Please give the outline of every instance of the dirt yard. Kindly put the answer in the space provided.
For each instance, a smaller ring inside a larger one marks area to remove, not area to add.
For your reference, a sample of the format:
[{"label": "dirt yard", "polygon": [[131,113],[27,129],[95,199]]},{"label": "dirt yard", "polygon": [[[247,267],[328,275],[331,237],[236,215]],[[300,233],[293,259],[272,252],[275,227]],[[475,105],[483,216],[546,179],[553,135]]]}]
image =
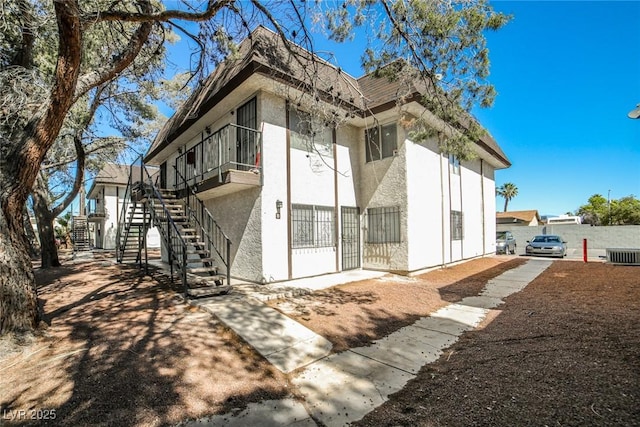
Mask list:
[{"label": "dirt yard", "polygon": [[[141,276],[136,269],[100,260],[88,263],[72,264],[45,272],[37,271],[40,295],[50,325],[41,336],[23,343],[16,353],[0,353],[0,423],[17,424],[10,419],[20,410],[55,410],[56,419],[48,424],[70,426],[171,425],[185,419],[237,410],[249,402],[285,397],[291,388],[288,378],[270,365],[212,316],[183,304],[166,281]],[[558,261],[521,293],[511,296],[503,306],[491,313],[481,330],[468,333],[436,363],[424,367],[418,376],[388,402],[360,421],[359,425],[452,426],[489,425],[640,425],[640,268]],[[526,261],[520,257],[489,257],[412,278],[390,277],[345,285],[303,297],[273,302],[274,306],[331,340],[337,350],[368,344],[446,304],[478,293],[489,279]]]},{"label": "dirt yard", "polygon": [[165,280],[158,281],[139,275],[139,269],[98,261],[67,266],[47,271],[35,270],[40,284],[39,292],[50,325],[42,336],[32,341],[17,354],[0,356],[0,424],[21,418],[19,411],[26,411],[26,417],[43,415],[45,411],[54,410],[51,425],[76,426],[150,426],[174,424],[184,419],[225,412],[244,406],[248,402],[282,397],[288,394],[288,379],[252,350],[231,331],[210,315],[183,304]]},{"label": "dirt yard", "polygon": [[423,367],[418,376],[388,402],[355,424],[361,426],[533,426],[636,426],[640,425],[640,268],[565,261],[555,263],[523,291],[508,298],[506,303],[481,330],[467,333],[434,364]]}]

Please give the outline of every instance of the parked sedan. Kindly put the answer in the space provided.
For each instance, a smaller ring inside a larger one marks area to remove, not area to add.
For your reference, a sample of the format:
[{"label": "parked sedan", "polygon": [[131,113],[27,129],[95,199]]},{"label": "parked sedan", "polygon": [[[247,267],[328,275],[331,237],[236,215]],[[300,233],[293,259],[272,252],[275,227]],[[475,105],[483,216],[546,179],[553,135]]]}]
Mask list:
[{"label": "parked sedan", "polygon": [[552,256],[562,258],[566,255],[566,243],[561,236],[555,235],[539,235],[534,237],[531,241],[527,241],[527,245],[525,251],[527,255],[531,255]]},{"label": "parked sedan", "polygon": [[506,253],[515,254],[517,245],[516,241],[511,232],[507,231],[500,231],[496,233],[496,253],[501,253],[508,254]]}]

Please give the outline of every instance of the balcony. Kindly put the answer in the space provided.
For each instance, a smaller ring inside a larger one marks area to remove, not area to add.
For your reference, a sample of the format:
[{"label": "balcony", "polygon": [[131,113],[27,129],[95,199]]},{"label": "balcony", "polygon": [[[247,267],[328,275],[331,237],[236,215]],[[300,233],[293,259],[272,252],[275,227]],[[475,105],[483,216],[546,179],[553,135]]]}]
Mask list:
[{"label": "balcony", "polygon": [[86,213],[88,221],[99,221],[106,218],[106,213],[104,208],[104,204],[99,204],[97,199],[90,199],[86,206]]},{"label": "balcony", "polygon": [[260,131],[233,124],[229,124],[203,139],[201,142],[178,156],[175,166],[176,170],[175,179],[177,190],[183,190],[188,185],[194,188],[200,198],[204,200],[260,186],[262,185],[262,166],[261,162],[262,142],[262,136]]}]

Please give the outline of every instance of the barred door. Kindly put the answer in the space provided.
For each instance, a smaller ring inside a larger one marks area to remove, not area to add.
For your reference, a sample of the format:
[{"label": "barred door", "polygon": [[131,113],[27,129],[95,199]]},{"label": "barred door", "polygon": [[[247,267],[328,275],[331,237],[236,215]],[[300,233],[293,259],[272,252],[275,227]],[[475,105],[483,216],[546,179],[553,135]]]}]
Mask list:
[{"label": "barred door", "polygon": [[360,232],[359,207],[348,207],[342,206],[341,210],[342,226],[341,224],[342,240],[342,270],[348,270],[355,269],[360,267]]},{"label": "barred door", "polygon": [[236,162],[239,163],[238,169],[243,170],[247,170],[253,167],[256,162],[257,144],[257,140],[255,132],[246,129],[257,129],[257,110],[256,97],[241,106],[237,111],[237,124],[242,127],[237,128],[236,151]]}]

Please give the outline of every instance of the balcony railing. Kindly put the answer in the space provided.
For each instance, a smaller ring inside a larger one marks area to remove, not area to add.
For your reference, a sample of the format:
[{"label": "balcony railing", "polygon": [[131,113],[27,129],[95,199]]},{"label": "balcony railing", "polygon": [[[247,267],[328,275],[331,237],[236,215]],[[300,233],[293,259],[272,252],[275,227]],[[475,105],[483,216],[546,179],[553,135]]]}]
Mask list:
[{"label": "balcony railing", "polygon": [[106,214],[103,204],[98,204],[96,199],[90,199],[86,206],[86,214],[89,219],[94,218],[105,218]]},{"label": "balcony railing", "polygon": [[[206,137],[199,143],[177,157],[175,167],[177,171],[175,181],[177,190],[185,189],[186,185],[193,186],[210,179],[217,178],[217,185],[223,184],[223,175],[232,170],[239,171],[251,172],[262,176],[261,154],[262,150],[262,136],[260,131],[233,124],[228,124],[212,134]],[[179,179],[178,174],[184,177]],[[262,177],[259,182],[262,184]]]}]

